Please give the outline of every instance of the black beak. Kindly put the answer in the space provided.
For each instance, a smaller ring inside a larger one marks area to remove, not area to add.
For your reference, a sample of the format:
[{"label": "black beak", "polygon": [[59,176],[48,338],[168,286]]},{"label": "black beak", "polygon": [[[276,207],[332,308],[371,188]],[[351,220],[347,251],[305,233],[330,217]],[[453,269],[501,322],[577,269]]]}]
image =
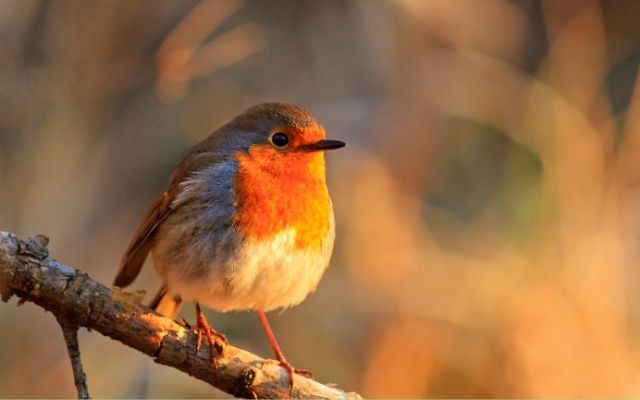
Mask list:
[{"label": "black beak", "polygon": [[306,152],[323,151],[337,149],[344,147],[346,143],[341,141],[335,140],[320,140],[320,141],[302,146],[299,149]]}]

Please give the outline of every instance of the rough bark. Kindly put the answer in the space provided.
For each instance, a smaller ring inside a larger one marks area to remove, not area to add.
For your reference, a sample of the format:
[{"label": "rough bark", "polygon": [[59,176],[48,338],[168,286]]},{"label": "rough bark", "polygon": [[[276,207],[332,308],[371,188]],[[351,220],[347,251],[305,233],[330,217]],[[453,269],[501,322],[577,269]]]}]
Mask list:
[{"label": "rough bark", "polygon": [[269,362],[249,352],[229,345],[224,355],[217,359],[217,368],[212,365],[209,358],[209,348],[205,341],[199,351],[195,350],[196,335],[188,328],[158,314],[141,304],[142,294],[125,292],[117,288],[109,288],[90,278],[87,274],[49,258],[46,246],[48,240],[43,236],[20,241],[13,233],[0,232],[0,295],[5,303],[13,295],[34,303],[53,313],[59,321],[63,321],[70,326],[85,327],[121,342],[153,358],[155,362],[176,368],[237,397],[280,398],[284,397],[345,399],[360,397],[355,393],[348,393],[301,376],[296,376],[295,384],[291,391],[287,372],[277,364]]}]

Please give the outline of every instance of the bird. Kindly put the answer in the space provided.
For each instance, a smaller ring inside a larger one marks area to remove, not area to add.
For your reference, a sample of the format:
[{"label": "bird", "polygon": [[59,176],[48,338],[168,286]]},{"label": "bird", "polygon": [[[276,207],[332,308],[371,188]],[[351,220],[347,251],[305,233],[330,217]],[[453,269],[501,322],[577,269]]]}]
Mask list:
[{"label": "bird", "polygon": [[326,139],[325,129],[309,112],[298,106],[282,102],[271,102],[256,105],[244,111],[190,149],[172,174],[165,192],[155,200],[143,218],[121,259],[114,286],[126,287],[134,281],[149,255],[162,280],[162,285],[150,304],[157,312],[171,318],[175,317],[183,301],[194,301],[196,312],[197,350],[203,337],[207,337],[212,363],[216,364],[216,354],[222,354],[228,343],[226,336],[210,327],[199,305],[221,312],[256,310],[279,365],[287,370],[292,390],[295,373],[310,376],[308,371],[294,368],[285,358],[266,317],[266,312],[291,307],[301,303],[317,286],[329,264],[335,237],[334,213],[325,178],[325,151],[345,147],[344,141]]}]

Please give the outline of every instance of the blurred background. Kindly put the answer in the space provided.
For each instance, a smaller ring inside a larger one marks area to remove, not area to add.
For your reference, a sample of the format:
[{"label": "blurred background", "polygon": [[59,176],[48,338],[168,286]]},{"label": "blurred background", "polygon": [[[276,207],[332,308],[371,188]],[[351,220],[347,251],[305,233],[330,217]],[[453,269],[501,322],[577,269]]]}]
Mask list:
[{"label": "blurred background", "polygon": [[[369,397],[640,397],[640,25],[640,1],[437,0],[373,1],[197,1],[141,0],[70,1],[0,0],[0,228],[25,236],[46,232],[54,258],[82,269],[106,285],[112,281],[122,252],[150,202],[162,192],[170,173],[188,149],[245,108],[268,99],[292,102],[308,108],[325,126],[330,137],[347,141],[347,148],[328,155],[328,176],[337,218],[337,243],[331,266],[316,292],[298,307],[270,316],[277,338],[292,365],[311,370],[317,379]],[[15,298],[0,307],[0,397],[74,397],[75,391],[62,337],[53,316],[30,304],[17,308]],[[82,331],[80,341],[91,394],[96,397],[221,397],[225,394],[98,334]],[[209,321],[235,344],[266,357],[272,354],[255,313],[208,314]],[[154,292],[160,282],[150,265],[134,287]],[[193,321],[192,307],[186,306],[183,315]]]}]

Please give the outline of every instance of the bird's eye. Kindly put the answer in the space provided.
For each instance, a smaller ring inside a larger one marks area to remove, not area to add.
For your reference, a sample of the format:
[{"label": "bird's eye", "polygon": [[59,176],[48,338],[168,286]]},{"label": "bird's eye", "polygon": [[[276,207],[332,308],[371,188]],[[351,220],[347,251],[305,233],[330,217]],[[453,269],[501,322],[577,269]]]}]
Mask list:
[{"label": "bird's eye", "polygon": [[289,139],[287,135],[283,133],[279,132],[274,134],[273,134],[271,138],[271,141],[275,146],[280,147],[284,147],[289,143]]}]

